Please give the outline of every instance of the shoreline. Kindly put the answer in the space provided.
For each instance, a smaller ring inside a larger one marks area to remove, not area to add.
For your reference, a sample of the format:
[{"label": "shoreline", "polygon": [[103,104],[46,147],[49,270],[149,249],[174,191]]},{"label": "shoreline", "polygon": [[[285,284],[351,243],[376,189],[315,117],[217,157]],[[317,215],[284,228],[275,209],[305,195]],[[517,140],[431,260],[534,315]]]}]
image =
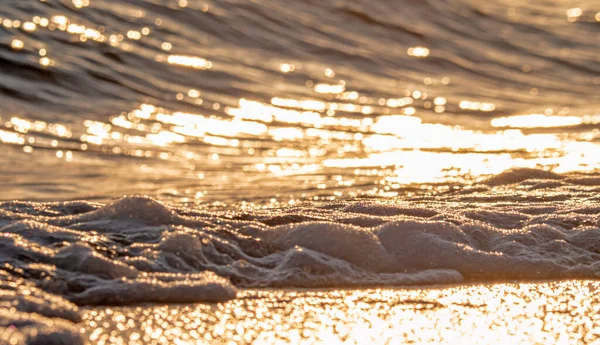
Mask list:
[{"label": "shoreline", "polygon": [[527,283],[507,283],[447,286],[430,289],[415,288],[353,289],[321,289],[299,290],[254,289],[240,290],[241,296],[234,300],[217,304],[149,305],[121,307],[82,308],[84,336],[93,344],[109,343],[140,344],[217,344],[229,342],[239,344],[262,343],[362,343],[385,344],[393,342],[440,343],[472,343],[503,344],[520,342],[533,343],[546,342],[586,343],[594,339],[593,325],[598,316],[594,304],[600,299],[594,293],[600,286],[600,281],[579,280]]}]

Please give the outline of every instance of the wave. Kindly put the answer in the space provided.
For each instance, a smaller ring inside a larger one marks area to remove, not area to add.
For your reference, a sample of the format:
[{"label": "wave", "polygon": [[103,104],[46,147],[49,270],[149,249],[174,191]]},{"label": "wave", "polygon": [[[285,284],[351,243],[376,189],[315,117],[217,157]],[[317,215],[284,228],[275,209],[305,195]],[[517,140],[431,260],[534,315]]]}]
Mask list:
[{"label": "wave", "polygon": [[[408,183],[472,180],[513,167],[541,167],[562,172],[598,169],[598,134],[593,130],[600,121],[598,46],[597,3],[583,0],[574,9],[569,1],[555,0],[543,7],[526,2],[420,1],[300,1],[283,6],[277,2],[216,1],[138,1],[131,3],[103,0],[51,3],[10,0],[0,7],[0,145],[10,153],[0,156],[0,162],[15,180],[4,192],[3,200],[108,200],[126,194],[147,194],[160,199],[234,199],[242,189],[252,198],[270,198],[274,186],[284,194],[320,196],[324,179],[339,174],[348,185],[325,185],[325,193],[361,193],[380,181],[369,170],[381,167],[390,188]],[[418,161],[436,162],[425,175],[419,172]],[[238,181],[233,187],[222,179]]]},{"label": "wave", "polygon": [[[338,201],[276,209],[232,209],[226,212],[200,208],[170,207],[147,197],[127,196],[106,205],[80,201],[51,203],[7,202],[0,204],[0,258],[4,264],[0,269],[0,304],[10,303],[17,313],[0,317],[3,326],[20,323],[39,329],[74,336],[72,323],[79,320],[77,305],[118,305],[148,302],[172,303],[217,302],[236,298],[238,288],[261,287],[332,287],[446,284],[450,283],[579,278],[598,278],[600,271],[600,211],[593,197],[593,183],[533,170],[506,172],[490,180],[494,186],[502,181],[523,186],[550,183],[558,179],[571,182],[543,187],[549,196],[566,186],[587,191],[588,201],[572,202],[582,197],[575,193],[570,200],[560,199],[527,203],[509,202],[500,194],[504,186],[472,188],[481,199],[457,203],[456,195],[446,199],[442,196],[405,201]],[[26,328],[19,328],[23,339],[36,338]]]},{"label": "wave", "polygon": [[[0,16],[6,21],[1,34],[5,38],[0,46],[0,73],[5,76],[0,82],[0,89],[6,97],[5,107],[36,119],[50,121],[70,115],[97,120],[134,108],[141,102],[149,102],[165,108],[209,111],[215,101],[233,107],[237,98],[250,97],[262,102],[277,97],[293,98],[310,96],[298,86],[308,80],[323,82],[339,79],[323,77],[323,69],[329,68],[344,78],[346,85],[369,97],[392,97],[406,87],[418,87],[433,95],[443,96],[454,102],[458,96],[493,101],[502,112],[517,112],[539,107],[563,107],[566,102],[573,110],[600,104],[593,82],[599,71],[592,37],[598,34],[593,16],[598,10],[593,2],[579,5],[585,10],[574,17],[568,16],[569,2],[556,0],[553,6],[541,7],[522,2],[507,4],[497,1],[488,3],[429,1],[356,1],[347,4],[334,1],[302,2],[281,6],[276,3],[250,3],[233,0],[214,2],[190,1],[183,3],[144,1],[128,4],[106,0],[97,0],[85,6],[70,4],[55,6],[13,1],[0,8]],[[274,80],[282,80],[281,62],[294,66],[292,77],[281,88]],[[202,90],[204,104],[195,103],[193,97],[177,100],[176,93],[186,94],[189,89]],[[428,53],[420,58],[406,54],[413,47],[425,47]],[[196,57],[200,60],[172,60],[169,56]],[[10,37],[22,41],[24,46],[12,47]],[[451,88],[438,81],[445,77],[452,81]],[[447,104],[447,112],[458,112],[456,105]],[[198,66],[190,61],[209,61]],[[529,94],[530,88],[536,88],[540,93]],[[423,85],[427,77],[432,82]]]}]

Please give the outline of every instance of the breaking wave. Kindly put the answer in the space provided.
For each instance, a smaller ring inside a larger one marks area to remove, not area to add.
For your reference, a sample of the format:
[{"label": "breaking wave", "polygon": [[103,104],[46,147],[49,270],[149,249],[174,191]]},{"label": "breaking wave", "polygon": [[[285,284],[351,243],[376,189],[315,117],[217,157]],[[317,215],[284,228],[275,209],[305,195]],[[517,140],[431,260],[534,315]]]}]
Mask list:
[{"label": "breaking wave", "polygon": [[[317,203],[277,209],[245,209],[233,207],[227,211],[204,208],[170,207],[147,197],[127,196],[105,205],[81,201],[52,203],[8,202],[0,204],[0,259],[4,263],[0,271],[0,305],[9,304],[16,313],[2,316],[2,326],[20,324],[20,336],[30,340],[49,332],[58,336],[74,336],[72,323],[80,320],[76,305],[118,305],[148,302],[177,303],[225,301],[236,298],[236,289],[250,287],[332,287],[447,284],[469,281],[528,280],[576,278],[597,278],[600,273],[600,209],[593,191],[598,185],[597,179],[590,177],[586,180],[534,170],[514,170],[494,177],[477,187],[468,187],[449,196],[422,197],[404,201],[364,200]],[[502,195],[506,186],[512,190],[542,184],[547,200],[519,202],[522,196],[512,194],[511,201]],[[580,189],[565,201],[562,191]],[[27,326],[41,331],[29,334]],[[563,183],[548,188],[555,180]]]}]

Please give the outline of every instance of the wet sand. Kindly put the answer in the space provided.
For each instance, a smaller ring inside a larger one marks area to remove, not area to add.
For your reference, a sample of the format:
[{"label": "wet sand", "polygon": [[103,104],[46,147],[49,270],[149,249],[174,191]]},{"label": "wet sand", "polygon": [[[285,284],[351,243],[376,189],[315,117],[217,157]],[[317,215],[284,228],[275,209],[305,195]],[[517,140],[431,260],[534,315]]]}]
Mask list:
[{"label": "wet sand", "polygon": [[406,343],[429,344],[600,344],[600,330],[595,326],[600,322],[598,289],[600,282],[587,280],[564,281],[531,283],[507,283],[419,288],[401,288],[329,290],[241,290],[238,299],[217,304],[169,305],[149,305],[129,307],[101,307],[82,310],[84,318],[82,331],[91,344],[308,344],[402,344]]}]

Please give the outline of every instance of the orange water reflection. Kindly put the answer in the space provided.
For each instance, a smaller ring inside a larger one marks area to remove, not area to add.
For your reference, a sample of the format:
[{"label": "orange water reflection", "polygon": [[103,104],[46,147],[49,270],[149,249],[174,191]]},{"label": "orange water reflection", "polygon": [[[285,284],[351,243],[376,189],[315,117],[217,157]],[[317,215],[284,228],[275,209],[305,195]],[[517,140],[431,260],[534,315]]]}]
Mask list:
[{"label": "orange water reflection", "polygon": [[[240,98],[237,106],[224,108],[224,114],[171,112],[153,105],[145,104],[130,112],[113,117],[107,122],[84,120],[85,132],[79,135],[80,149],[87,150],[89,145],[118,154],[165,159],[176,157],[193,161],[198,155],[193,146],[202,143],[211,147],[231,148],[235,151],[208,152],[209,159],[226,162],[238,157],[244,165],[243,170],[267,173],[279,176],[326,173],[332,169],[345,169],[349,175],[360,175],[363,170],[382,170],[381,183],[393,186],[415,183],[431,183],[474,180],[515,167],[540,168],[557,172],[588,171],[600,168],[599,131],[595,130],[560,132],[539,132],[542,128],[571,127],[596,122],[598,116],[549,116],[536,114],[492,118],[488,129],[478,130],[427,122],[418,117],[401,114],[393,115],[368,116],[361,114],[360,105],[346,108],[342,115],[328,115],[327,110],[344,108],[344,104],[335,101],[299,100],[274,98],[270,104]],[[26,146],[25,153],[31,153],[37,145],[43,145],[31,134],[42,133],[56,137],[47,146],[56,147],[58,140],[75,136],[68,126],[13,117],[4,123],[5,129],[0,131],[0,142]],[[201,91],[193,90],[193,96],[200,97]],[[539,129],[533,132],[525,132],[520,129]]]},{"label": "orange water reflection", "polygon": [[216,305],[206,304],[138,307],[90,308],[84,311],[84,334],[92,344],[112,343],[134,345],[145,344],[221,344],[228,341],[232,343],[307,344],[382,344],[405,343],[432,344],[569,344],[594,343],[599,335],[593,324],[598,323],[595,292],[598,282],[582,281],[568,281],[559,283],[472,285],[452,287],[441,289],[370,289],[287,291],[283,290],[244,291],[242,298]]},{"label": "orange water reflection", "polygon": [[[329,102],[275,99],[271,104],[241,99],[237,107],[227,107],[224,112],[230,117],[206,114],[171,113],[151,105],[143,105],[129,114],[113,117],[110,124],[87,121],[87,133],[82,136],[82,141],[98,145],[108,140],[145,144],[158,147],[201,141],[209,145],[250,149],[265,147],[271,148],[262,153],[263,157],[271,155],[288,159],[290,164],[267,164],[260,162],[249,166],[252,170],[265,171],[278,175],[288,175],[307,170],[324,172],[332,168],[350,169],[365,168],[388,168],[392,172],[383,179],[391,184],[429,183],[472,179],[517,167],[541,168],[557,172],[590,171],[600,167],[600,151],[597,144],[598,130],[564,133],[528,133],[516,128],[537,128],[578,125],[592,121],[596,117],[553,117],[547,122],[537,114],[492,119],[490,129],[482,130],[424,122],[419,117],[406,115],[356,116],[328,116],[325,109],[339,108],[340,104]],[[137,135],[120,133],[121,129],[135,129]],[[496,130],[492,127],[514,127],[510,129]]]},{"label": "orange water reflection", "polygon": [[[477,181],[485,176],[516,167],[540,168],[557,172],[588,171],[600,168],[599,132],[600,114],[576,114],[548,109],[541,114],[506,114],[500,101],[447,94],[448,89],[439,89],[439,95],[430,86],[448,86],[451,76],[419,78],[423,83],[406,83],[406,89],[395,89],[384,95],[377,95],[382,90],[365,86],[366,91],[357,89],[360,83],[351,81],[341,68],[332,64],[313,66],[312,76],[308,79],[309,62],[277,60],[268,62],[251,61],[263,70],[269,70],[281,78],[304,75],[307,79],[282,82],[282,87],[262,93],[254,99],[219,95],[198,85],[179,87],[165,98],[172,100],[169,109],[150,104],[103,119],[95,118],[67,124],[34,120],[12,114],[0,114],[0,142],[20,147],[27,154],[50,150],[52,159],[64,159],[76,163],[94,153],[111,156],[125,156],[173,162],[167,167],[153,167],[153,173],[162,169],[170,176],[179,169],[181,177],[205,164],[230,173],[253,173],[252,178],[297,177],[299,182],[317,189],[332,189],[339,194],[337,176],[342,176],[343,187],[351,187],[359,177],[368,177],[367,185],[394,189],[405,184]],[[165,24],[160,17],[153,18],[154,26],[147,23],[118,32],[106,27],[79,22],[72,15],[57,13],[49,17],[34,16],[21,20],[0,17],[0,25],[12,35],[5,42],[13,54],[33,54],[33,60],[46,70],[65,68],[57,52],[35,40],[35,35],[42,31],[56,31],[78,44],[108,45],[113,49],[136,53],[142,57],[182,73],[206,73],[219,72],[240,73],[239,66],[219,62],[219,55],[209,51],[194,51],[178,44],[177,37],[157,37],[158,29]],[[411,60],[426,61],[436,58],[437,48],[407,45],[403,51]],[[574,8],[567,11],[567,17],[576,21],[582,16],[582,9]],[[73,0],[73,7],[78,10],[91,5],[89,0]],[[128,15],[144,19],[146,12],[132,9]],[[268,84],[272,79],[268,76],[257,81],[257,85]],[[187,1],[179,1],[180,8],[198,5]],[[469,120],[455,120],[452,116],[469,116]],[[201,11],[208,11],[208,5],[202,5]],[[538,93],[537,87],[526,92]]]}]

